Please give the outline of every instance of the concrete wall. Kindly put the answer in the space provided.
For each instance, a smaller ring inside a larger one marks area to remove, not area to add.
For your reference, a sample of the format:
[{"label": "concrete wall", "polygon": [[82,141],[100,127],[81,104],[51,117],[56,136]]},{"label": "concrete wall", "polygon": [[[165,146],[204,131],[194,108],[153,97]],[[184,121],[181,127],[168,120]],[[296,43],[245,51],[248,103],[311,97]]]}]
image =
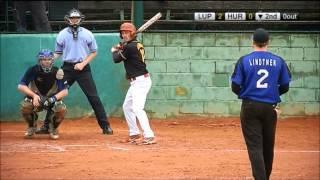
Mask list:
[{"label": "concrete wall", "polygon": [[[36,56],[40,49],[45,48],[54,49],[55,38],[57,34],[1,34],[1,61],[0,65],[1,73],[1,120],[5,119],[12,120],[20,120],[21,118],[19,111],[19,102],[23,99],[23,95],[16,89],[21,77],[29,66],[34,65],[37,61]],[[119,38],[118,34],[104,34],[96,33],[95,35],[98,45],[98,55],[91,63],[92,73],[95,80],[98,92],[108,114],[109,115],[115,114],[121,115],[122,111],[121,107],[128,85],[127,81],[125,79],[123,65],[121,64],[114,64],[111,58],[110,49],[112,45],[119,42]],[[89,103],[77,83],[76,83],[69,89],[69,95],[64,99],[68,109],[67,117],[73,118],[77,118],[90,115],[93,115],[93,111]],[[59,59],[56,64],[59,68],[62,64]]]},{"label": "concrete wall", "polygon": [[[166,117],[191,114],[198,115],[227,116],[239,115],[240,107],[240,102],[230,89],[230,77],[233,71],[235,64],[239,57],[252,51],[251,44],[251,33],[145,33],[143,37],[143,41],[147,50],[148,68],[152,72],[153,86],[146,106],[150,114],[156,117]],[[280,105],[282,109],[282,115],[289,116],[319,115],[319,101],[320,97],[319,84],[320,66],[319,43],[319,33],[310,33],[306,34],[296,33],[271,33],[271,42],[270,51],[278,54],[286,60],[291,71],[293,79],[289,93],[282,96],[283,101]]]},{"label": "concrete wall", "polygon": [[[146,62],[152,78],[153,84],[147,100],[146,111],[150,117],[165,118],[186,115],[217,116],[239,116],[240,102],[230,89],[230,78],[235,64],[239,57],[251,51],[251,33],[144,33],[141,39],[146,49]],[[320,41],[320,33],[271,33],[271,42],[270,51],[276,53],[284,58],[288,64],[292,74],[293,80],[288,93],[282,96],[282,115],[291,116],[320,115],[319,111],[320,89],[319,81],[320,69],[320,57],[319,53]],[[1,34],[1,119],[20,119],[18,105],[23,96],[17,90],[18,81],[27,67],[35,63],[35,56],[41,48],[53,48],[56,34],[31,34],[27,35]],[[123,64],[112,64],[110,51],[111,46],[119,41],[117,33],[95,33],[99,48],[97,58],[91,63],[98,90],[109,116],[123,116],[121,106],[129,83],[124,79]],[[70,90],[69,96],[64,99],[68,107],[68,117],[80,117],[93,114],[90,106],[78,85],[74,84]],[[61,65],[60,60],[57,65]]]}]

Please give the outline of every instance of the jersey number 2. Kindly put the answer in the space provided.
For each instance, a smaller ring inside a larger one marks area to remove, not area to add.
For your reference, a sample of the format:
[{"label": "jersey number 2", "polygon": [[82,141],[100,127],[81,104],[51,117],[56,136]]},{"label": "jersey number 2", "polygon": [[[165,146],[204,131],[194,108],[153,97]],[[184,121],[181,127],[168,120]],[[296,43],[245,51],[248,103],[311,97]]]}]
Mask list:
[{"label": "jersey number 2", "polygon": [[260,76],[261,76],[256,83],[256,87],[259,88],[268,88],[268,83],[264,83],[263,81],[268,77],[269,73],[266,69],[261,69],[256,73]]}]

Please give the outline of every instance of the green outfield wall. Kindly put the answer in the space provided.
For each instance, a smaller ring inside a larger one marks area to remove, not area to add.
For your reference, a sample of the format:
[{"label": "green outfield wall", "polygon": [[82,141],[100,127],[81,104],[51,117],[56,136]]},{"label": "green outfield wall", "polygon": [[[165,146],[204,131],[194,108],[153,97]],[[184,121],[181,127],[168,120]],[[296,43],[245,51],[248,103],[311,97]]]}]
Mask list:
[{"label": "green outfield wall", "polygon": [[[202,32],[200,33],[144,33],[140,39],[144,43],[146,51],[146,62],[152,78],[153,84],[149,94],[145,108],[150,118],[166,118],[191,115],[210,116],[239,116],[241,102],[232,92],[230,88],[230,78],[235,64],[239,57],[251,51],[251,33]],[[320,54],[319,50],[320,44],[320,33],[271,33],[271,40],[270,51],[282,56],[288,64],[292,74],[293,80],[288,93],[282,96],[282,102],[280,106],[282,110],[282,117],[293,116],[319,116],[320,86]],[[36,53],[43,48],[54,49],[54,45],[56,34],[0,34],[1,40],[1,61],[0,65],[1,71],[1,120],[22,120],[19,111],[19,103],[24,96],[16,89],[20,78],[28,67],[36,63]],[[98,44],[98,55],[91,63],[93,74],[99,94],[109,116],[123,116],[122,105],[128,85],[124,75],[123,64],[116,64],[112,62],[110,50],[111,46],[119,41],[118,33],[94,33]],[[68,109],[67,118],[78,118],[94,115],[91,107],[78,85],[76,83],[69,89],[69,95],[64,99]],[[62,65],[61,60],[57,60],[56,66]]]}]

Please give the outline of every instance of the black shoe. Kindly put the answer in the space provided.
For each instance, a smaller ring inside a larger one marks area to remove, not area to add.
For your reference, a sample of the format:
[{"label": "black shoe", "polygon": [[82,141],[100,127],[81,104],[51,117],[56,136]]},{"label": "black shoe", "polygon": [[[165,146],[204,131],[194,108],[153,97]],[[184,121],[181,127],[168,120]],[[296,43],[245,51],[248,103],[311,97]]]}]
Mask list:
[{"label": "black shoe", "polygon": [[112,135],[113,133],[113,131],[110,126],[107,126],[107,127],[103,129],[103,134]]}]

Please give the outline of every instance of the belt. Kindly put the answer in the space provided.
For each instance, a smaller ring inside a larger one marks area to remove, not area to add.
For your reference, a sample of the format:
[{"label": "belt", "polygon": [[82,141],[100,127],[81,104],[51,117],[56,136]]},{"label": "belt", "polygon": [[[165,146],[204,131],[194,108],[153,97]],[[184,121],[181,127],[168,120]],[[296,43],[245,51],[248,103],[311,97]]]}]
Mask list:
[{"label": "belt", "polygon": [[148,73],[138,76],[130,78],[127,79],[130,81],[130,82],[136,80],[136,78],[140,77],[141,76],[145,78],[149,77],[149,73]]},{"label": "belt", "polygon": [[243,99],[243,103],[253,103],[266,105],[274,107],[278,106],[277,105],[277,103],[271,104],[273,103],[268,103],[264,102],[256,101],[248,99]]},{"label": "belt", "polygon": [[64,61],[63,64],[66,65],[72,65],[73,66],[78,63],[82,63],[80,61],[78,62],[70,62]]}]

